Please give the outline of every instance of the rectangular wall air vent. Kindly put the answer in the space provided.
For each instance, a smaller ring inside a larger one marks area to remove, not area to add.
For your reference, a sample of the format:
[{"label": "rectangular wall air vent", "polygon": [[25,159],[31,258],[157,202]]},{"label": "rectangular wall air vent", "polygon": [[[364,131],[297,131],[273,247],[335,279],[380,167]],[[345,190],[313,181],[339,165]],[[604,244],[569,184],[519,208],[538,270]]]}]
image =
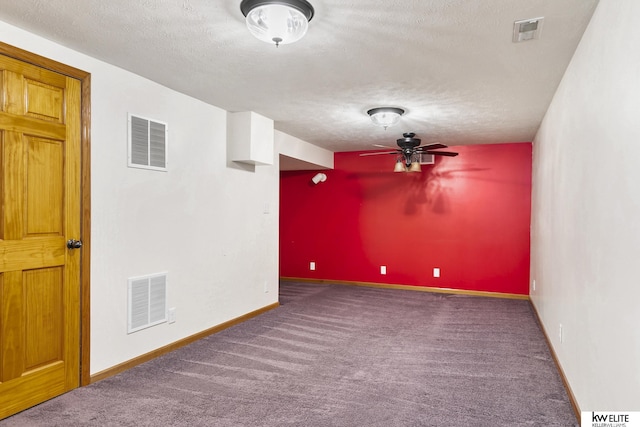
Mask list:
[{"label": "rectangular wall air vent", "polygon": [[544,19],[543,17],[529,19],[517,21],[514,22],[513,37],[512,41],[516,43],[540,38],[539,37]]},{"label": "rectangular wall air vent", "polygon": [[153,275],[131,278],[128,281],[128,333],[135,332],[167,321],[167,273],[159,273]]},{"label": "rectangular wall air vent", "polygon": [[430,165],[435,163],[435,160],[434,155],[426,153],[420,153],[419,156],[419,163],[423,165]]},{"label": "rectangular wall air vent", "polygon": [[160,122],[129,114],[128,123],[129,134],[128,166],[132,167],[163,171],[167,171],[167,154],[168,150],[167,146],[168,128],[167,124]]}]

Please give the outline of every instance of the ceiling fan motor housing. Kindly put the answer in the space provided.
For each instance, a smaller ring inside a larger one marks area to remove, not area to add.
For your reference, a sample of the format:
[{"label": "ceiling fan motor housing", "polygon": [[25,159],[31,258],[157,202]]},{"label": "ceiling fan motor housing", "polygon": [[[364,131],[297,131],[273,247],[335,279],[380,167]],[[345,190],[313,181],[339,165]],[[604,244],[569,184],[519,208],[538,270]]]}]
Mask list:
[{"label": "ceiling fan motor housing", "polygon": [[418,147],[422,141],[418,138],[415,138],[415,133],[404,133],[403,138],[397,139],[397,144],[403,151],[407,149],[413,150],[413,148]]},{"label": "ceiling fan motor housing", "polygon": [[405,164],[408,168],[412,162],[412,158],[415,152],[415,148],[419,146],[421,142],[420,138],[415,138],[415,133],[404,133],[403,138],[397,139],[397,144],[401,149]]}]

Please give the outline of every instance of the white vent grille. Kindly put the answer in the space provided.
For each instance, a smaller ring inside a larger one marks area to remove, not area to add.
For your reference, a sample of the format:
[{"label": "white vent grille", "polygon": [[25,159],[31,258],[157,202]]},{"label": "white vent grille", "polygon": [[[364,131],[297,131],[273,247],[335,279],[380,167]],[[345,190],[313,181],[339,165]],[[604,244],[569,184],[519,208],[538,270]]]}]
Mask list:
[{"label": "white vent grille", "polygon": [[435,163],[435,159],[433,154],[423,153],[419,153],[419,163],[425,165],[430,165]]},{"label": "white vent grille", "polygon": [[152,275],[132,278],[128,279],[128,333],[135,332],[167,321],[167,276],[165,272]]},{"label": "white vent grille", "polygon": [[128,125],[129,123],[129,146],[128,165],[132,167],[163,171],[167,171],[167,140],[168,126],[164,123],[129,114]]}]

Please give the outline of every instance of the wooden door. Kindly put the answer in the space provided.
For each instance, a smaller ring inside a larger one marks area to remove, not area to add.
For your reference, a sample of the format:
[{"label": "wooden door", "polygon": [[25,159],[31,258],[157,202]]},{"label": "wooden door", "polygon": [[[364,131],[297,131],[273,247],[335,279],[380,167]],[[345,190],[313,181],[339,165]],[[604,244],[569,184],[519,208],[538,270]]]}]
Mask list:
[{"label": "wooden door", "polygon": [[0,419],[1,419],[79,386],[80,358],[80,249],[67,249],[67,239],[80,239],[80,84],[78,80],[0,55]]}]

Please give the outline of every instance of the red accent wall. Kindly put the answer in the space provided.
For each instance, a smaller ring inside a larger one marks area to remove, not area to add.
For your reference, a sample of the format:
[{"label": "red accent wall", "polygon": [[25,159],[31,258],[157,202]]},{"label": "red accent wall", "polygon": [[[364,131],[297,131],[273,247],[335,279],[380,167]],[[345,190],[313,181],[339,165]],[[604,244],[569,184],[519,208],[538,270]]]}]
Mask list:
[{"label": "red accent wall", "polygon": [[[335,170],[323,171],[329,178],[315,186],[310,180],[318,171],[281,172],[280,235],[280,275],[286,277],[398,284],[522,294],[529,294],[530,225],[532,148],[531,142],[451,147],[447,149],[461,153],[456,158],[436,157],[436,165],[423,166],[423,173],[392,173],[396,157],[389,155],[360,157],[358,152],[335,153]],[[440,278],[433,278],[433,267],[440,268]],[[388,267],[386,276],[379,273],[382,265]],[[316,263],[316,270],[311,272],[308,264],[312,261]]]}]

